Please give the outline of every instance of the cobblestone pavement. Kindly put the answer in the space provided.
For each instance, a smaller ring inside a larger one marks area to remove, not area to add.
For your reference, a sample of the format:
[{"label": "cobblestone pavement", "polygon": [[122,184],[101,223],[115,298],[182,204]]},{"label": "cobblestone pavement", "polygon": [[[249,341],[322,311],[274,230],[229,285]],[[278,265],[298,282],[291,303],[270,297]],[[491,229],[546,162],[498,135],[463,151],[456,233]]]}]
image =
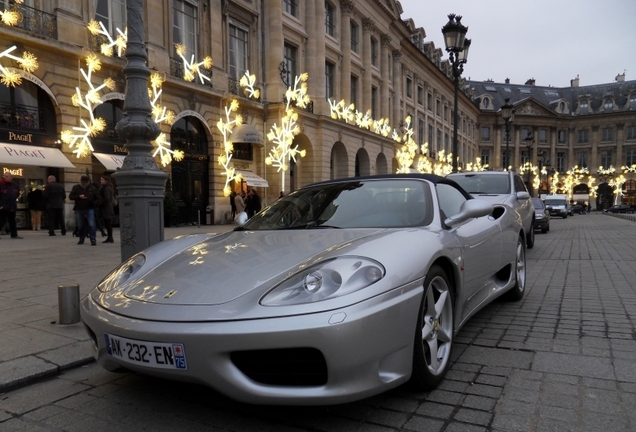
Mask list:
[{"label": "cobblestone pavement", "polygon": [[636,225],[631,221],[598,213],[551,220],[551,232],[537,235],[535,248],[528,251],[528,286],[524,299],[517,303],[495,302],[473,317],[455,339],[452,368],[442,384],[432,392],[422,393],[405,386],[355,403],[326,407],[275,407],[246,405],[232,401],[205,387],[171,382],[138,375],[109,373],[92,364],[66,370],[52,378],[45,379],[0,395],[0,430],[59,431],[90,431],[144,430],[320,432],[343,431],[385,432],[402,431],[636,431]]}]

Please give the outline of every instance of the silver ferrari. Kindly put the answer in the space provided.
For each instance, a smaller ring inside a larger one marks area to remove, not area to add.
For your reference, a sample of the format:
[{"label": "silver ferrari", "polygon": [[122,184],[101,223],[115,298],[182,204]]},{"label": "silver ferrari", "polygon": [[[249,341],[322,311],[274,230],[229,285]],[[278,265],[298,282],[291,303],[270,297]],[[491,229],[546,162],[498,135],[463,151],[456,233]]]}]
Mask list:
[{"label": "silver ferrari", "polygon": [[403,174],[335,180],[305,186],[280,199],[229,233],[184,236],[162,242],[133,256],[110,273],[81,302],[81,317],[92,340],[95,359],[109,371],[122,368],[163,378],[205,384],[234,399],[248,403],[300,405],[335,404],[369,397],[409,381],[422,390],[436,387],[449,368],[454,335],[471,316],[500,295],[516,301],[524,296],[526,253],[525,237],[519,214],[507,206],[474,199],[451,179],[431,175]]}]

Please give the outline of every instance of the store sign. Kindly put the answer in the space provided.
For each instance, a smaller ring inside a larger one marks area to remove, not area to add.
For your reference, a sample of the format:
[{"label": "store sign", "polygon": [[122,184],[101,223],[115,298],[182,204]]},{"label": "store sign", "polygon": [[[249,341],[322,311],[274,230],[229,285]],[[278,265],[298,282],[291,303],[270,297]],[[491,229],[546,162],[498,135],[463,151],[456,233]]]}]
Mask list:
[{"label": "store sign", "polygon": [[10,173],[12,176],[17,177],[22,177],[24,174],[24,169],[22,168],[16,168],[12,169],[4,167],[3,168],[3,173]]},{"label": "store sign", "polygon": [[10,141],[16,141],[27,142],[31,143],[33,135],[31,134],[18,134],[13,132],[9,132],[9,136],[8,137]]}]

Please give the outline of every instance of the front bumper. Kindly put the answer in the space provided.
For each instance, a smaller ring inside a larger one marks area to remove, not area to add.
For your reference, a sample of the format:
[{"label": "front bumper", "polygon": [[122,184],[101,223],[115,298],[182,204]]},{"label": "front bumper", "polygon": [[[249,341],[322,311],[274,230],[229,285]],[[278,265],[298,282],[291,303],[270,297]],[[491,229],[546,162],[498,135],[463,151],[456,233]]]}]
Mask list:
[{"label": "front bumper", "polygon": [[[248,403],[290,405],[313,405],[345,403],[378,394],[406,382],[411,376],[414,334],[422,295],[422,283],[418,281],[407,287],[402,287],[354,305],[335,310],[302,315],[250,320],[213,322],[166,322],[138,320],[115,314],[98,305],[89,294],[81,303],[81,317],[93,341],[93,354],[99,364],[110,370],[122,367],[145,374],[181,381],[199,383],[209,386],[231,398]],[[326,363],[327,379],[324,385],[301,386],[275,385],[257,382],[242,372],[232,360],[232,354],[243,351],[285,349],[312,348],[321,353]],[[183,344],[187,360],[187,370],[157,369],[128,363],[107,354],[104,333],[141,341]]]}]

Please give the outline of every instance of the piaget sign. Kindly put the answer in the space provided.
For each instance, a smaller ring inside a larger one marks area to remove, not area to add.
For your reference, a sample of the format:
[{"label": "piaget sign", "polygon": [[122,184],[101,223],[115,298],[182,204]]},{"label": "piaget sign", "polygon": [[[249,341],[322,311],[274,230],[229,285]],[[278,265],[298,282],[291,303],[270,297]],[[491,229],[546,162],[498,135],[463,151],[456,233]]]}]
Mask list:
[{"label": "piaget sign", "polygon": [[13,132],[9,132],[9,136],[8,137],[10,141],[16,141],[27,142],[31,143],[32,141],[32,134],[18,134]]}]

